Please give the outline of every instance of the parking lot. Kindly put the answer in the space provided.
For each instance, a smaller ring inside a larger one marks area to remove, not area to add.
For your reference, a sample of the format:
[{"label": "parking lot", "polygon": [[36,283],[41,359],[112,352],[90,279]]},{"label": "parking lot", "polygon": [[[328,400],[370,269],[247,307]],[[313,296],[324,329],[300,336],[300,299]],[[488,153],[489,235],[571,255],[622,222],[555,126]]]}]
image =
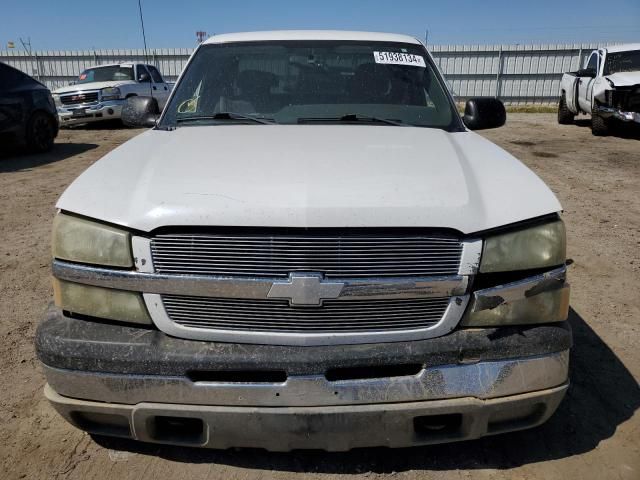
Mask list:
[{"label": "parking lot", "polygon": [[35,328],[51,298],[50,275],[50,233],[55,201],[68,184],[96,160],[141,131],[103,126],[61,131],[53,151],[43,155],[5,154],[0,160],[0,283],[0,371],[3,394],[0,400],[0,478],[79,478],[86,479],[119,478],[179,478],[242,479],[271,477],[289,479],[299,472],[308,472],[308,478],[363,477],[371,478],[592,479],[640,479],[640,348],[640,136],[628,133],[604,138],[592,137],[587,120],[571,126],[558,126],[554,114],[510,114],[505,127],[481,133],[521,159],[553,189],[564,206],[568,237],[572,299],[571,322],[576,340],[571,359],[571,389],[559,410],[548,423],[534,430],[456,444],[400,450],[373,449],[337,454],[306,452],[279,454],[245,450],[212,451],[140,444],[119,440],[94,438],[66,424],[41,396],[44,380],[35,357],[33,343]]}]

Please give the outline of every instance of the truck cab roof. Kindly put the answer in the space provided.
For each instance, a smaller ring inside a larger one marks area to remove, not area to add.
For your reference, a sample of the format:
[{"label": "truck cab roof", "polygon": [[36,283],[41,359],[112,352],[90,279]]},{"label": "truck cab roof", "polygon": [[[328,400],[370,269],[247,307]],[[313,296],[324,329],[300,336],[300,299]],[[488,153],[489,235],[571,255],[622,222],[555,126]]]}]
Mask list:
[{"label": "truck cab roof", "polygon": [[386,33],[353,31],[329,30],[283,30],[279,31],[266,31],[223,34],[210,37],[204,44],[213,44],[239,42],[288,40],[327,40],[350,41],[378,41],[418,44],[422,43],[415,38],[407,35]]},{"label": "truck cab roof", "polygon": [[640,43],[627,43],[629,44],[624,44],[608,46],[604,48],[608,53],[612,53],[621,52],[627,51],[640,50]]}]

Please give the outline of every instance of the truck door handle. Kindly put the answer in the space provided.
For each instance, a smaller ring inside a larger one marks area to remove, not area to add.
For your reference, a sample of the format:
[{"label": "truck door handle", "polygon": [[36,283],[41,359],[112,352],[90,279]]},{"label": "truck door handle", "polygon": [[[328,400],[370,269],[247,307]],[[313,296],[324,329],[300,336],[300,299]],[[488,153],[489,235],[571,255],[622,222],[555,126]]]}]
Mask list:
[{"label": "truck door handle", "polygon": [[154,89],[152,90],[157,90],[157,87],[155,86],[151,87]]},{"label": "truck door handle", "polygon": [[164,89],[165,91],[169,89],[168,88],[167,86],[164,86]]}]

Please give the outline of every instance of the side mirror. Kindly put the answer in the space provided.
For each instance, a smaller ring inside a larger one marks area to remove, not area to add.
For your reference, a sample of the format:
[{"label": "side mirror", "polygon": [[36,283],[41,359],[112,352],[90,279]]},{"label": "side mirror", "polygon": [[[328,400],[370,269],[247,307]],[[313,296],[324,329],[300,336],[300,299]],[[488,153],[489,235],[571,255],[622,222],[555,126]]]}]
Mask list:
[{"label": "side mirror", "polygon": [[498,99],[487,97],[480,97],[478,98],[472,98],[467,101],[463,118],[463,121],[468,128],[472,130],[477,130],[495,128],[505,125],[506,119],[506,111],[502,102]]},{"label": "side mirror", "polygon": [[587,68],[576,71],[576,75],[579,77],[585,77],[594,78],[598,75],[597,74],[596,70],[593,68]]},{"label": "side mirror", "polygon": [[151,82],[150,81],[150,75],[146,72],[144,72],[139,75],[139,77],[138,82],[143,83]]},{"label": "side mirror", "polygon": [[154,127],[159,117],[159,111],[158,104],[155,98],[151,97],[138,96],[134,96],[126,99],[122,109],[121,116],[122,121],[126,126],[135,127]]}]

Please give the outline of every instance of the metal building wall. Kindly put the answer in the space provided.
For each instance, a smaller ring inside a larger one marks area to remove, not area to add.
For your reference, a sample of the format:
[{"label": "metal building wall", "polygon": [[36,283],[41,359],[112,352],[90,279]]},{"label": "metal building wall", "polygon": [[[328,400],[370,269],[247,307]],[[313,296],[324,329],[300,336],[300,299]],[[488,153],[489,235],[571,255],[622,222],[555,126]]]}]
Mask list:
[{"label": "metal building wall", "polygon": [[508,104],[552,103],[557,101],[561,77],[564,72],[575,71],[581,67],[591,51],[600,46],[595,44],[564,44],[562,45],[474,45],[470,46],[448,45],[431,46],[430,50],[449,83],[454,94],[461,100],[475,96],[496,96]]},{"label": "metal building wall", "polygon": [[157,49],[149,50],[146,58],[143,49],[118,49],[83,51],[39,51],[30,56],[24,51],[10,50],[0,51],[0,61],[19,69],[44,83],[51,89],[67,85],[77,79],[81,71],[94,65],[125,62],[148,63],[156,65],[163,74],[166,81],[172,82],[176,80],[190,56],[192,49],[182,48],[180,49]]},{"label": "metal building wall", "polygon": [[[429,48],[448,81],[454,94],[461,100],[474,96],[496,96],[509,104],[551,103],[557,100],[561,75],[565,72],[577,70],[592,50],[599,46],[595,44],[570,44],[566,45],[434,45]],[[39,51],[30,56],[26,52],[15,50],[0,51],[0,60],[38,78],[51,89],[71,83],[82,70],[93,65],[120,62],[145,62],[144,50],[117,50],[75,51]],[[158,67],[168,81],[175,81],[187,61],[192,49],[153,49],[148,51],[148,61]]]}]

